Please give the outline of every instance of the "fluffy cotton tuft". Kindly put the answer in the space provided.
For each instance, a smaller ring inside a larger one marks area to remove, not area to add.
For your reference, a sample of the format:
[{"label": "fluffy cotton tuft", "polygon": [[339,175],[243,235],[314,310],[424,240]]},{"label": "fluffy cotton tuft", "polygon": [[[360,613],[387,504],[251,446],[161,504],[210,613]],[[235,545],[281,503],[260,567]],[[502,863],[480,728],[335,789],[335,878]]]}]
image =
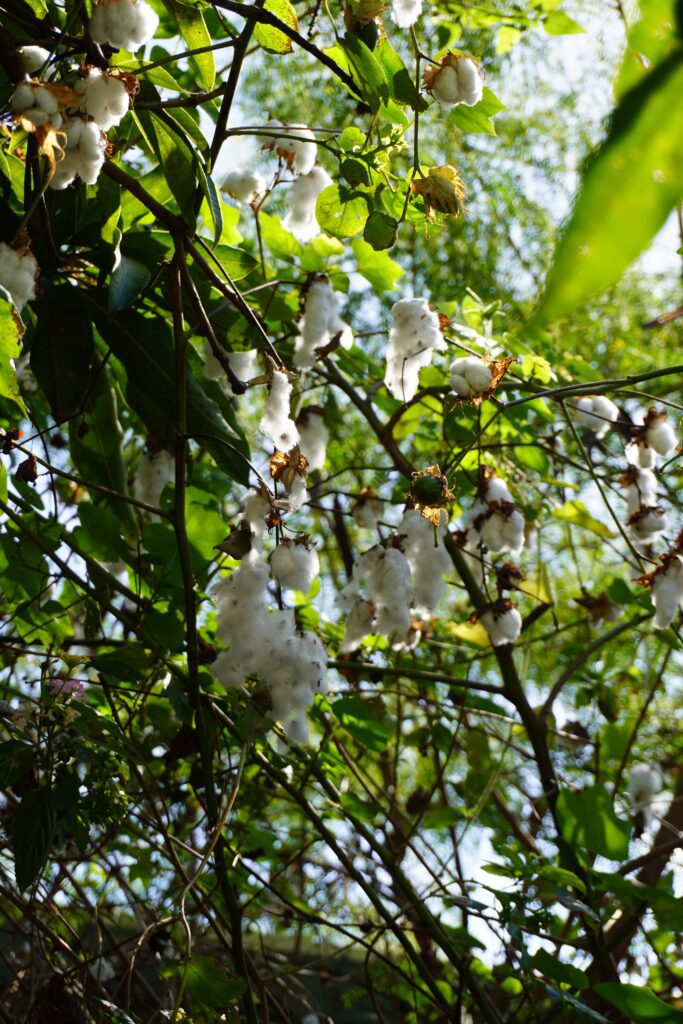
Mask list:
[{"label": "fluffy cotton tuft", "polygon": [[666,628],[671,625],[679,611],[683,606],[683,560],[680,556],[676,555],[667,563],[665,567],[657,572],[652,580],[651,595],[656,610],[655,621],[657,628]]},{"label": "fluffy cotton tuft", "polygon": [[107,74],[98,68],[91,68],[85,77],[78,78],[74,85],[75,91],[81,95],[81,109],[105,132],[119,124],[129,108],[129,95],[123,82],[115,76]]},{"label": "fluffy cotton tuft", "polygon": [[273,139],[272,146],[277,153],[285,159],[294,173],[300,175],[308,175],[312,170],[315,164],[317,153],[317,147],[314,134],[306,125],[296,124],[285,126],[280,126],[273,124],[272,127],[283,127],[283,133],[276,135]]},{"label": "fluffy cotton tuft", "polygon": [[340,345],[345,348],[350,348],[353,342],[353,335],[351,329],[339,316],[337,298],[327,278],[322,277],[313,281],[305,293],[304,313],[300,323],[300,334],[295,343],[294,364],[298,369],[309,369],[314,365],[319,350],[328,347],[338,335]]},{"label": "fluffy cotton tuft", "polygon": [[243,504],[242,518],[242,522],[247,524],[250,529],[254,543],[259,543],[264,537],[267,527],[266,518],[269,514],[271,510],[270,503],[266,500],[261,493],[256,492],[248,495]]},{"label": "fluffy cotton tuft", "polygon": [[297,427],[290,417],[290,408],[292,385],[289,381],[286,373],[276,370],[273,374],[268,398],[263,416],[260,423],[260,429],[270,437],[278,450],[289,451],[299,442],[299,433]]},{"label": "fluffy cotton tuft", "polygon": [[31,75],[39,71],[46,63],[50,58],[50,52],[44,48],[37,46],[27,45],[21,47],[18,51],[24,69],[27,74]]},{"label": "fluffy cotton tuft", "polygon": [[459,104],[473,106],[481,101],[483,95],[484,75],[482,68],[476,61],[468,57],[449,54],[440,69],[430,69],[426,78],[426,84],[433,97],[444,107],[451,108]]},{"label": "fluffy cotton tuft", "polygon": [[258,196],[262,195],[266,189],[266,183],[261,174],[257,171],[246,168],[241,168],[230,171],[226,176],[223,186],[230,196],[241,202],[250,204],[254,202]]},{"label": "fluffy cotton tuft", "polygon": [[397,26],[401,28],[408,28],[416,23],[422,12],[422,0],[393,0],[392,7],[392,17]]},{"label": "fluffy cotton tuft", "polygon": [[55,172],[49,184],[52,189],[62,190],[78,177],[87,184],[94,184],[103,165],[105,157],[106,141],[97,123],[85,121],[79,118],[65,121],[63,128],[65,138],[63,158],[57,162]]},{"label": "fluffy cotton tuft", "polygon": [[483,359],[475,356],[466,356],[454,360],[450,366],[450,381],[452,389],[461,397],[468,398],[480,395],[487,390],[493,379],[493,374]]},{"label": "fluffy cotton tuft", "polygon": [[[240,381],[246,382],[257,375],[258,350],[254,349],[237,352],[225,352],[228,364]],[[214,354],[208,341],[204,341],[203,350],[204,372],[209,379],[222,381],[228,394],[232,397],[232,392],[226,379],[226,372],[221,363]]]},{"label": "fluffy cotton tuft", "polygon": [[678,443],[678,439],[675,431],[665,414],[658,416],[654,416],[645,433],[645,440],[648,446],[652,449],[659,455],[665,457],[671,454],[676,448]]},{"label": "fluffy cotton tuft", "polygon": [[286,539],[278,544],[270,557],[271,569],[274,579],[283,587],[308,593],[314,579],[319,575],[320,567],[317,552],[313,546],[307,543]]},{"label": "fluffy cotton tuft", "polygon": [[333,180],[321,166],[316,166],[308,173],[299,175],[292,184],[289,196],[291,209],[283,221],[283,226],[302,242],[308,241],[321,233],[316,216],[316,205],[318,197],[323,189],[333,184]]},{"label": "fluffy cotton tuft", "polygon": [[110,2],[95,4],[90,23],[90,33],[95,43],[108,44],[114,48],[133,52],[152,38],[158,25],[158,17],[151,7],[143,0],[110,0]]},{"label": "fluffy cotton tuft", "polygon": [[378,521],[382,517],[384,510],[384,503],[371,489],[363,488],[358,499],[351,510],[352,517],[359,527],[371,530],[376,529]]},{"label": "fluffy cotton tuft", "polygon": [[491,510],[480,526],[480,534],[482,540],[490,552],[509,552],[514,555],[518,555],[523,549],[525,540],[525,520],[521,512],[516,508],[505,507],[501,509]]},{"label": "fluffy cotton tuft", "polygon": [[38,270],[37,262],[30,252],[26,251],[22,252],[12,249],[6,242],[0,242],[0,286],[8,292],[15,307],[20,312],[24,305],[35,297],[35,281]]},{"label": "fluffy cotton tuft", "polygon": [[303,408],[297,419],[297,425],[299,432],[299,446],[301,452],[307,460],[309,470],[322,470],[325,463],[327,446],[329,439],[329,432],[325,423],[322,411],[312,408]]},{"label": "fluffy cotton tuft", "polygon": [[166,484],[175,481],[175,462],[173,453],[165,449],[161,450],[153,454],[144,454],[139,463],[135,480],[134,492],[137,499],[153,506],[159,507],[160,498]]},{"label": "fluffy cotton tuft", "polygon": [[657,481],[654,473],[648,468],[643,469],[635,465],[621,478],[625,485],[624,497],[625,497],[629,516],[635,513],[642,507],[652,507],[657,505]]},{"label": "fluffy cotton tuft", "polygon": [[56,96],[48,86],[40,83],[22,82],[15,89],[10,99],[10,106],[13,113],[17,118],[21,118],[35,128],[51,125],[55,129],[61,128],[63,118],[59,112],[59,102]]},{"label": "fluffy cotton tuft", "polygon": [[446,347],[440,328],[438,315],[430,308],[426,298],[399,300],[392,308],[393,322],[390,332],[387,350],[387,365],[384,383],[394,397],[405,402],[413,398],[417,389],[419,370],[430,364],[433,352]]},{"label": "fluffy cotton tuft", "polygon": [[415,510],[406,510],[398,529],[399,534],[404,536],[402,543],[411,571],[414,590],[415,613],[420,616],[428,616],[435,608],[445,591],[444,574],[450,570],[451,562],[443,543],[443,536],[437,532],[436,537],[433,525]]},{"label": "fluffy cotton tuft", "polygon": [[506,602],[508,606],[501,610],[494,608],[488,609],[479,616],[479,621],[486,630],[493,646],[499,646],[514,643],[521,633],[522,621],[519,611],[513,606]]},{"label": "fluffy cotton tuft", "polygon": [[657,452],[642,439],[637,441],[633,441],[626,445],[625,450],[626,459],[631,466],[637,467],[650,470],[656,466],[657,458]]},{"label": "fluffy cotton tuft", "polygon": [[647,765],[640,764],[633,767],[629,776],[628,792],[635,809],[639,810],[647,808],[654,797],[661,791],[662,781],[659,772]]},{"label": "fluffy cotton tuft", "polygon": [[619,408],[609,399],[601,394],[594,396],[583,396],[576,401],[575,410],[575,416],[578,423],[589,427],[594,431],[596,438],[602,438],[607,432],[610,425],[619,419]]},{"label": "fluffy cotton tuft", "polygon": [[[410,563],[400,548],[377,545],[361,555],[354,565],[352,579],[340,596],[340,606],[347,615],[347,628],[340,652],[353,650],[361,638],[368,633],[385,633],[393,646],[403,646],[407,641],[411,627],[411,608],[414,596]],[[365,596],[361,592],[362,587],[365,591]]]},{"label": "fluffy cotton tuft", "polygon": [[668,529],[669,523],[664,509],[660,506],[649,507],[645,505],[628,518],[628,524],[632,539],[639,545],[649,545],[657,539]]}]

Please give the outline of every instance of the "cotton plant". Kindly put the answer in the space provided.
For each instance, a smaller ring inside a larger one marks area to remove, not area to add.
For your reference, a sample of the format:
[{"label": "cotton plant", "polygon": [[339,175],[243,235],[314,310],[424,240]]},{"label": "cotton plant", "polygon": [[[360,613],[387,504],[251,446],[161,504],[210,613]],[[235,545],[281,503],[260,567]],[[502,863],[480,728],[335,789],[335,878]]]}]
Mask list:
[{"label": "cotton plant", "polygon": [[430,306],[426,298],[398,300],[392,308],[392,321],[386,355],[385,384],[394,398],[404,402],[411,401],[417,391],[419,371],[431,363],[433,352],[447,348],[442,334],[438,315]]}]

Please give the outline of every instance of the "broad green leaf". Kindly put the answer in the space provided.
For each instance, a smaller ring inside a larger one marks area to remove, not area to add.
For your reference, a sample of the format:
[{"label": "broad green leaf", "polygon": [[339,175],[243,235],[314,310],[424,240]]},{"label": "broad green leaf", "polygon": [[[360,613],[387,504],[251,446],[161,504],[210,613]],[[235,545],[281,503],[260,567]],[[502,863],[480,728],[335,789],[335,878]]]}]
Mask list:
[{"label": "broad green leaf", "polygon": [[582,971],[569,964],[564,963],[544,949],[539,949],[531,959],[531,967],[545,976],[558,982],[566,984],[575,989],[581,990],[588,985],[588,976]]},{"label": "broad green leaf", "polygon": [[398,220],[380,211],[376,211],[371,214],[366,223],[363,233],[363,238],[374,250],[379,251],[389,249],[393,246],[396,240],[398,231]]},{"label": "broad green leaf", "polygon": [[601,521],[590,514],[582,501],[578,499],[574,499],[554,508],[552,513],[556,518],[589,531],[601,537],[613,537],[614,533]]},{"label": "broad green leaf", "polygon": [[352,249],[357,262],[358,272],[370,282],[377,291],[382,292],[392,290],[404,272],[403,268],[397,263],[385,252],[378,252],[362,238],[355,238],[352,243]]},{"label": "broad green leaf", "polygon": [[34,754],[32,745],[15,740],[6,740],[0,744],[0,791],[12,785],[29,769],[34,760]]},{"label": "broad green leaf", "polygon": [[574,211],[560,240],[537,317],[542,321],[560,318],[583,304],[587,299],[611,286],[654,237],[683,193],[683,104],[679,103],[683,90],[683,58],[676,53],[626,94],[615,112],[606,138],[586,169]]},{"label": "broad green leaf", "polygon": [[[293,44],[290,37],[275,27],[261,23],[257,23],[254,30],[254,39],[267,51],[277,54],[286,54],[292,52]],[[269,11],[290,28],[298,31],[299,25],[295,9],[288,0],[266,0],[263,6],[264,10]]]},{"label": "broad green leaf", "polygon": [[8,399],[18,405],[23,411],[24,407],[20,394],[15,371],[11,361],[19,357],[21,350],[21,338],[24,329],[16,309],[4,290],[0,289],[0,397]]},{"label": "broad green leaf", "polygon": [[225,271],[234,281],[238,281],[247,276],[258,264],[256,257],[242,249],[234,246],[218,244],[213,251],[214,257]]},{"label": "broad green leaf", "polygon": [[47,397],[55,420],[61,422],[76,413],[87,393],[94,350],[92,324],[82,308],[76,289],[65,285],[50,290],[37,304],[37,323],[31,349],[31,368]]},{"label": "broad green leaf", "polygon": [[616,94],[619,97],[645,76],[650,68],[655,67],[672,53],[680,44],[676,30],[676,12],[677,0],[640,0],[639,7],[640,17],[631,28],[628,34],[627,47],[617,81]]},{"label": "broad green leaf", "polygon": [[[179,30],[189,49],[197,49],[212,45],[211,36],[207,30],[203,15],[198,8],[170,0],[165,0],[166,5],[175,17]],[[213,52],[208,52],[194,55],[192,59],[196,62],[204,89],[209,91],[213,88],[215,81],[215,64]]]},{"label": "broad green leaf", "polygon": [[111,275],[108,300],[108,306],[111,312],[116,313],[130,306],[149,281],[151,274],[145,265],[125,255],[120,258],[119,264]]},{"label": "broad green leaf", "polygon": [[635,1024],[683,1024],[683,1011],[677,1010],[660,1000],[650,989],[629,984],[624,984],[609,982],[595,985],[593,990]]},{"label": "broad green leaf", "polygon": [[189,143],[182,141],[180,136],[173,131],[155,114],[144,120],[149,124],[157,156],[161,165],[166,182],[178,205],[182,215],[190,226],[194,226],[195,218],[194,206],[196,187],[195,160]]},{"label": "broad green leaf", "polygon": [[368,217],[368,198],[366,194],[347,188],[342,185],[334,184],[323,189],[318,198],[316,206],[316,216],[321,229],[334,237],[341,238],[347,238],[355,236],[362,232]]},{"label": "broad green leaf", "polygon": [[491,118],[506,108],[490,89],[485,86],[482,100],[472,108],[461,104],[455,107],[449,115],[449,121],[465,134],[496,134],[495,127]]},{"label": "broad green leaf", "polygon": [[557,803],[557,812],[563,836],[572,848],[589,851],[614,860],[620,860],[628,855],[630,832],[629,822],[617,818],[614,810],[612,797],[603,786],[597,784],[579,791],[573,792],[565,788],[560,793]]},{"label": "broad green leaf", "polygon": [[385,35],[379,41],[373,53],[375,57],[382,67],[389,84],[391,97],[398,103],[410,106],[414,109],[423,110],[427,108],[429,104],[427,100],[421,96],[402,59],[394,49]]},{"label": "broad green leaf", "polygon": [[358,83],[362,91],[363,96],[373,112],[377,112],[382,105],[390,99],[390,88],[384,69],[377,59],[364,43],[357,36],[346,34],[341,44],[353,77]]},{"label": "broad green leaf", "polygon": [[556,10],[547,15],[543,23],[543,27],[548,34],[553,35],[579,34],[585,31],[582,26],[562,10]]},{"label": "broad green leaf", "polygon": [[295,257],[301,257],[303,249],[301,243],[288,231],[283,227],[280,219],[265,213],[260,213],[259,220],[263,242],[267,248],[275,258],[290,261]]},{"label": "broad green leaf", "polygon": [[15,875],[17,887],[22,892],[34,882],[46,864],[53,839],[55,815],[51,800],[51,790],[47,787],[25,793],[15,813],[13,829],[13,844]]}]

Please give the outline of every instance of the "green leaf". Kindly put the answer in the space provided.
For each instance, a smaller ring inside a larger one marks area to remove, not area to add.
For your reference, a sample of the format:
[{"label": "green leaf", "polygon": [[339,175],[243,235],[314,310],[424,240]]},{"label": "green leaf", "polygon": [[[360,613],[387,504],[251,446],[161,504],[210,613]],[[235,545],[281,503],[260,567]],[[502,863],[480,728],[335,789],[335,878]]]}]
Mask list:
[{"label": "green leaf", "polygon": [[574,499],[554,508],[553,515],[564,522],[572,524],[605,538],[613,537],[614,533],[601,521],[591,515],[584,504],[580,499]]},{"label": "green leaf", "polygon": [[349,189],[342,185],[334,184],[324,188],[318,197],[316,205],[316,216],[321,229],[334,237],[341,238],[348,238],[360,234],[363,230],[368,217],[368,198],[366,194]]},{"label": "green leaf", "polygon": [[561,983],[567,984],[572,988],[580,990],[588,986],[588,976],[582,971],[568,964],[564,963],[544,949],[539,949],[531,959],[531,967],[545,976]]},{"label": "green leaf", "polygon": [[11,360],[18,358],[21,352],[21,344],[20,340],[23,333],[23,327],[14,306],[0,289],[0,396],[17,404],[23,412],[24,406],[20,394],[16,376]]},{"label": "green leaf", "polygon": [[506,108],[490,89],[485,86],[482,100],[471,108],[461,104],[455,107],[449,115],[449,123],[453,124],[462,132],[466,134],[485,134],[496,135],[495,127],[491,118]]},{"label": "green leaf", "polygon": [[584,173],[580,193],[570,220],[560,240],[537,317],[541,321],[560,318],[583,304],[587,299],[614,284],[660,229],[683,192],[683,105],[679,102],[683,89],[683,61],[677,52],[624,96],[614,115],[606,138]]},{"label": "green leaf", "polygon": [[[197,49],[211,45],[213,41],[208,31],[201,11],[196,7],[170,0],[165,0],[166,6],[175,17],[179,30],[189,49]],[[196,62],[204,89],[209,92],[213,88],[215,81],[215,65],[213,51],[195,55],[192,59]]]},{"label": "green leaf", "polygon": [[301,257],[303,251],[301,243],[288,231],[283,227],[280,219],[262,212],[259,216],[262,238],[265,245],[275,258],[290,261],[294,257]]},{"label": "green leaf", "polygon": [[429,106],[428,100],[421,96],[402,59],[392,46],[388,39],[385,35],[379,41],[374,51],[374,55],[383,68],[390,87],[391,96],[397,103],[411,106],[413,109],[424,110]]},{"label": "green leaf", "polygon": [[582,26],[562,10],[557,10],[549,13],[542,24],[547,34],[554,35],[580,34],[585,31]]},{"label": "green leaf", "polygon": [[592,990],[616,1008],[621,1013],[636,1024],[683,1024],[683,1012],[670,1007],[656,996],[650,989],[629,984],[623,984],[611,982],[596,984]]},{"label": "green leaf", "polygon": [[234,281],[238,281],[247,276],[258,264],[258,260],[250,253],[240,248],[229,245],[218,244],[213,251],[214,256],[224,270]]},{"label": "green leaf", "polygon": [[352,243],[352,249],[357,262],[358,272],[370,282],[377,291],[382,292],[392,290],[404,272],[403,268],[397,263],[385,252],[378,252],[362,238],[355,238]]},{"label": "green leaf", "polygon": [[31,367],[49,402],[55,420],[59,422],[67,419],[78,411],[88,389],[91,364],[94,352],[92,325],[89,317],[84,312],[77,289],[65,285],[50,290],[37,304],[37,323],[31,347]]},{"label": "green leaf", "polygon": [[352,76],[359,84],[364,98],[373,112],[377,112],[382,105],[390,99],[390,92],[389,83],[383,67],[365,44],[356,35],[346,34],[341,44],[348,61]]},{"label": "green leaf", "polygon": [[355,126],[344,128],[339,139],[339,146],[341,151],[346,152],[351,152],[355,150],[362,150],[365,144],[366,136],[364,132]]},{"label": "green leaf", "polygon": [[49,788],[44,788],[26,793],[23,797],[15,814],[13,830],[13,847],[16,884],[20,891],[27,889],[36,879],[46,864],[53,839],[55,818],[51,800],[51,792]]},{"label": "green leaf", "polygon": [[672,30],[676,20],[677,0],[640,0],[639,6],[640,18],[632,26],[628,34],[627,47],[617,81],[616,90],[617,97],[621,96],[647,74],[648,70],[656,66],[666,58],[680,45],[678,35]]},{"label": "green leaf", "polygon": [[195,1002],[203,1006],[207,1006],[224,1011],[229,1003],[237,998],[245,988],[245,982],[242,978],[229,977],[225,966],[207,956],[194,956],[188,968],[187,987]]},{"label": "green leaf", "polygon": [[[155,150],[163,171],[166,182],[180,209],[182,216],[192,228],[196,220],[194,207],[196,184],[194,158],[190,143],[170,129],[166,125],[156,114],[143,118],[149,126]],[[140,117],[147,112],[140,111]]]},{"label": "green leaf", "polygon": [[602,785],[594,785],[574,793],[564,788],[557,799],[557,812],[563,836],[571,846],[597,854],[613,860],[621,860],[628,855],[630,832],[629,822],[617,818],[611,796]]},{"label": "green leaf", "polygon": [[150,272],[143,264],[136,260],[126,256],[121,256],[118,265],[112,274],[110,280],[108,307],[112,313],[116,313],[131,305],[134,300],[144,288],[150,279]]},{"label": "green leaf", "polygon": [[[254,38],[263,48],[269,52],[282,55],[292,52],[293,46],[291,38],[274,26],[257,23],[254,32]],[[299,25],[296,12],[289,0],[266,0],[263,9],[272,13],[281,21],[289,27],[298,31]]]},{"label": "green leaf", "polygon": [[33,762],[33,747],[17,740],[8,740],[0,743],[0,790],[4,790],[19,780],[26,772]]}]

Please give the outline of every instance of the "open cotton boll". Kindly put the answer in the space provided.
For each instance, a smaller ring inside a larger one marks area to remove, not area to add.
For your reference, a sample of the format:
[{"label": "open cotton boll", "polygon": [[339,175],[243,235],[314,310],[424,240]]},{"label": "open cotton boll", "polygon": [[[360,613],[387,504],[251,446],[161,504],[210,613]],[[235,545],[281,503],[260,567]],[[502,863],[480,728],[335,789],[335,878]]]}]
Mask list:
[{"label": "open cotton boll", "polygon": [[625,450],[626,458],[630,465],[647,469],[655,468],[657,457],[656,451],[641,439],[637,441],[633,441],[626,445]]},{"label": "open cotton boll", "polygon": [[[20,47],[18,51],[23,66],[26,73],[30,75],[39,71],[46,63],[50,58],[50,52],[43,47],[30,45]],[[49,74],[44,77],[50,77]]]},{"label": "open cotton boll", "polygon": [[484,499],[488,502],[494,501],[513,502],[512,496],[504,479],[498,475],[495,471],[489,471],[489,473],[484,479],[482,490]]},{"label": "open cotton boll", "polygon": [[60,129],[62,124],[62,117],[59,111],[59,102],[54,92],[47,86],[40,83],[22,82],[15,89],[10,99],[10,108],[17,119],[21,118],[26,128],[25,121],[34,128],[50,125],[55,129]]},{"label": "open cotton boll", "polygon": [[302,242],[308,241],[321,233],[316,216],[316,205],[318,197],[323,189],[334,183],[325,169],[315,165],[309,173],[299,175],[292,184],[289,195],[290,210],[283,221],[283,226]]},{"label": "open cotton boll", "polygon": [[35,281],[38,271],[38,266],[36,260],[30,252],[26,251],[21,252],[14,249],[4,242],[0,242],[0,286],[8,292],[16,309],[20,312],[25,304],[35,297]]},{"label": "open cotton boll", "polygon": [[153,454],[143,454],[138,465],[134,486],[134,492],[137,499],[158,508],[162,492],[167,483],[172,483],[175,479],[175,461],[173,453],[165,449],[161,450]]},{"label": "open cotton boll", "polygon": [[64,122],[63,130],[65,135],[63,158],[57,162],[54,174],[49,183],[51,189],[62,190],[78,177],[87,184],[94,184],[97,180],[105,158],[106,141],[97,123],[84,121],[79,117]]},{"label": "open cotton boll", "polygon": [[435,532],[431,523],[412,508],[405,512],[397,531],[402,537],[402,545],[411,570],[414,593],[415,612],[419,615],[426,616],[432,612],[445,592],[446,586],[443,577],[451,568],[451,561],[445,548],[441,534],[437,534],[438,542],[435,547]]},{"label": "open cotton boll", "polygon": [[90,33],[93,40],[100,44],[108,44],[114,48],[132,51],[143,45],[152,38],[158,25],[158,17],[151,7],[143,0],[109,0],[94,5],[90,25]]},{"label": "open cotton boll", "polygon": [[363,488],[358,499],[351,509],[352,517],[359,527],[371,530],[376,529],[378,520],[382,518],[384,510],[384,502],[369,488]]},{"label": "open cotton boll", "polygon": [[299,433],[297,427],[290,417],[290,407],[292,388],[286,373],[276,370],[273,374],[268,398],[263,416],[260,422],[260,429],[271,438],[277,449],[287,452],[299,442]]},{"label": "open cotton boll", "polygon": [[307,543],[286,539],[279,543],[270,556],[271,571],[276,581],[283,587],[308,593],[313,581],[319,574],[320,568],[318,555],[316,549]]},{"label": "open cotton boll", "polygon": [[374,632],[374,609],[371,603],[361,597],[357,597],[346,616],[344,637],[339,649],[339,654],[348,653],[356,650],[363,638]]},{"label": "open cotton boll", "polygon": [[[230,367],[240,381],[247,381],[257,375],[258,350],[254,349],[241,352],[225,352],[226,359]],[[208,341],[204,341],[203,349],[204,373],[209,379],[223,381],[227,392],[231,397],[232,393],[226,378],[226,372],[220,361],[214,354]]]},{"label": "open cotton boll", "polygon": [[249,495],[244,501],[242,513],[242,521],[248,525],[250,529],[255,542],[259,542],[264,536],[267,528],[266,517],[270,514],[271,508],[270,504],[262,494],[257,492]]},{"label": "open cotton boll", "polygon": [[257,197],[265,192],[266,188],[265,180],[259,172],[248,168],[235,168],[227,174],[224,181],[223,187],[228,194],[240,202],[251,204]]},{"label": "open cotton boll", "polygon": [[507,551],[514,555],[519,554],[524,546],[525,536],[525,521],[521,512],[517,508],[493,511],[484,519],[479,527],[481,538],[490,552],[502,552]]},{"label": "open cotton boll", "polygon": [[575,408],[575,417],[578,423],[589,427],[594,431],[596,438],[602,438],[607,432],[610,425],[619,419],[619,408],[609,399],[601,394],[594,396],[583,396],[576,401]]},{"label": "open cotton boll", "polygon": [[80,107],[104,132],[118,125],[129,108],[129,94],[123,82],[115,76],[107,74],[98,68],[90,68],[85,77],[78,78],[74,84],[74,88],[82,97]]},{"label": "open cotton boll", "polygon": [[657,480],[651,469],[641,469],[638,465],[634,465],[621,479],[625,486],[624,496],[626,501],[628,514],[631,515],[644,506],[657,506]]},{"label": "open cotton boll", "polygon": [[486,630],[493,646],[500,646],[515,642],[521,633],[522,621],[519,611],[509,602],[505,602],[507,607],[503,609],[494,608],[488,609],[479,616],[479,621]]},{"label": "open cotton boll", "polygon": [[472,106],[480,102],[483,96],[484,74],[480,65],[470,57],[449,53],[443,59],[440,67],[429,67],[425,72],[424,79],[425,87],[442,106],[449,108],[459,104]]},{"label": "open cotton boll", "polygon": [[385,384],[394,397],[405,402],[413,398],[417,389],[419,370],[430,364],[433,352],[446,347],[440,328],[438,315],[431,309],[426,298],[399,300],[392,308],[393,323],[389,335]]},{"label": "open cotton boll", "polygon": [[298,369],[310,369],[318,357],[318,351],[327,347],[337,338],[341,347],[350,348],[353,342],[353,335],[350,328],[339,316],[337,297],[327,277],[322,276],[313,280],[305,291],[304,300],[304,312],[300,322],[300,334],[295,343],[294,364]]},{"label": "open cotton boll", "polygon": [[669,528],[668,519],[663,508],[657,506],[653,507],[643,507],[629,517],[628,524],[633,540],[639,544],[647,545],[654,542],[664,532]]},{"label": "open cotton boll", "polygon": [[299,447],[301,452],[307,460],[309,471],[322,470],[325,463],[327,446],[329,439],[329,432],[324,420],[323,411],[315,407],[304,407],[297,418],[296,424],[299,431]]},{"label": "open cotton boll", "polygon": [[410,608],[414,596],[410,566],[406,557],[401,550],[395,547],[380,550],[380,555],[371,566],[366,582],[369,598],[375,606],[376,631],[383,633],[393,642],[403,640],[410,629]]},{"label": "open cotton boll", "polygon": [[490,385],[493,379],[493,374],[483,359],[475,356],[468,356],[454,359],[450,366],[450,380],[452,389],[462,397],[468,398],[482,394]]},{"label": "open cotton boll", "polygon": [[678,439],[675,431],[665,414],[653,417],[647,428],[645,435],[645,441],[658,455],[666,456],[672,453],[676,448],[678,443]]},{"label": "open cotton boll", "polygon": [[401,28],[408,28],[412,26],[416,23],[422,12],[422,0],[393,0],[391,9],[393,19],[397,26]]},{"label": "open cotton boll", "polygon": [[683,606],[683,560],[680,556],[676,555],[654,574],[651,586],[651,597],[656,609],[655,624],[658,628],[666,628],[672,623],[678,612]]},{"label": "open cotton boll", "polygon": [[314,134],[309,128],[301,124],[283,126],[275,125],[271,127],[282,127],[283,133],[275,135],[272,146],[278,154],[284,158],[294,173],[305,176],[311,172],[315,164],[317,153],[317,147]]},{"label": "open cotton boll", "polygon": [[660,793],[662,786],[662,780],[659,772],[647,765],[642,764],[633,766],[629,776],[628,793],[635,810],[643,810],[649,807],[653,798]]}]

